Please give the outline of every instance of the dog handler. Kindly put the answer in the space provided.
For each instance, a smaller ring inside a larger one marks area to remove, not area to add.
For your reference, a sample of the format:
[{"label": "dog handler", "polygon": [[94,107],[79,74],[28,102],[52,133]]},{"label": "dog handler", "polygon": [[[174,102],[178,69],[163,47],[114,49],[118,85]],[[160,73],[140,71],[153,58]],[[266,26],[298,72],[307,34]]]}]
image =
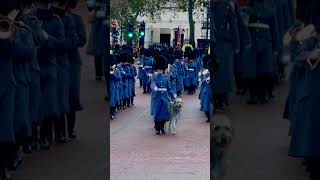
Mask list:
[{"label": "dog handler", "polygon": [[172,88],[169,77],[165,75],[165,71],[167,67],[167,61],[165,57],[163,56],[159,56],[156,60],[156,72],[154,78],[153,78],[151,83],[152,95],[152,101],[154,105],[152,109],[154,118],[156,133],[158,135],[160,135],[160,132],[165,135],[164,126],[165,122],[169,121],[170,119],[169,106],[169,99],[170,97],[175,99],[178,97],[177,96]]}]

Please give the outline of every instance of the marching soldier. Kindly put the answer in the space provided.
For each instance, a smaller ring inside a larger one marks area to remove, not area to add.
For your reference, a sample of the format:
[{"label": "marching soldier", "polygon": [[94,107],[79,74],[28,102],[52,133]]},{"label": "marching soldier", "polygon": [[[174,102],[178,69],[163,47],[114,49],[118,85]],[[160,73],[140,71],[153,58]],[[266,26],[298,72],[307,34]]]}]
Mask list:
[{"label": "marching soldier", "polygon": [[208,68],[209,68],[210,59],[210,55],[207,55],[203,57],[203,69],[199,72],[200,90],[199,96],[201,108],[200,106],[200,110],[203,112],[204,112],[207,117],[207,122],[210,122],[210,102],[212,94],[212,90],[210,84],[210,73]]},{"label": "marching soldier", "polygon": [[151,97],[152,101],[152,108],[155,125],[156,133],[157,135],[164,134],[165,134],[164,128],[165,122],[169,121],[170,119],[169,104],[169,97],[173,98],[173,99],[177,98],[177,96],[174,92],[171,85],[169,78],[165,73],[167,66],[166,58],[163,56],[159,56],[156,60],[156,72],[152,80],[151,84],[151,88],[153,92]]},{"label": "marching soldier", "polygon": [[154,61],[152,57],[151,51],[148,49],[147,48],[144,52],[144,59],[141,77],[142,77],[143,89],[143,93],[147,93],[150,92],[150,74],[151,76],[154,72]]},{"label": "marching soldier", "polygon": [[255,0],[250,3],[248,8],[249,20],[249,28],[252,39],[252,46],[254,50],[252,48],[252,55],[245,64],[245,68],[246,76],[249,77],[249,84],[250,98],[247,103],[250,104],[256,104],[259,102],[263,104],[268,102],[269,99],[272,98],[273,78],[273,70],[274,60],[278,52],[279,46],[278,33],[277,22],[274,9],[273,8],[273,4],[264,0]]},{"label": "marching soldier", "polygon": [[[235,54],[235,76],[237,91],[237,95],[241,95],[245,94],[247,86],[246,85],[246,80],[244,74],[244,65],[245,61],[249,58],[249,54],[251,49],[251,38],[248,26],[248,21],[247,15],[241,8],[238,4],[239,3],[235,3],[235,14],[237,18],[237,25],[239,30],[240,46],[240,52]],[[242,7],[248,4],[241,3]]]},{"label": "marching soldier", "polygon": [[[1,32],[0,33],[0,47],[1,45],[0,60],[1,68],[0,72],[1,74],[0,79],[1,83],[0,90],[0,98],[1,96],[0,105],[0,174],[0,179],[11,179],[10,175],[8,172],[8,168],[11,164],[12,160],[16,158],[16,145],[17,143],[15,133],[16,132],[15,119],[14,112],[15,114],[15,103],[16,101],[14,97],[18,94],[15,91],[16,81],[14,77],[15,73],[13,68],[13,64],[17,61],[22,61],[27,59],[19,59],[30,53],[30,48],[28,48],[28,44],[21,43],[21,39],[20,33],[27,32],[23,29],[18,28],[15,35],[15,30],[14,23],[19,12],[20,11],[14,10],[17,9],[17,1],[14,0],[9,2],[5,1],[1,1],[0,14],[1,16],[0,21],[3,21],[2,25],[7,25],[1,28],[6,30]],[[30,36],[25,37],[29,40]],[[28,107],[26,104],[24,108]],[[27,117],[21,117],[24,118],[29,118]]]},{"label": "marching soldier", "polygon": [[182,60],[183,58],[182,51],[176,50],[174,52],[174,60],[175,58],[174,68],[176,69],[177,73],[177,80],[176,91],[178,96],[181,96],[183,92],[184,86],[184,79],[186,75],[186,69],[184,65]]},{"label": "marching soldier", "polygon": [[40,67],[40,71],[41,94],[41,112],[42,116],[41,129],[41,145],[43,149],[48,149],[53,139],[53,132],[52,130],[54,121],[59,118],[60,114],[59,110],[60,108],[58,102],[58,80],[57,49],[60,47],[64,47],[63,43],[65,34],[64,33],[64,26],[62,20],[52,12],[49,8],[50,0],[36,0],[36,8],[37,6],[36,14],[37,18],[41,21],[43,32],[47,38],[46,37],[47,41],[38,48],[37,55],[39,62]]},{"label": "marching soldier", "polygon": [[75,25],[75,32],[77,39],[75,47],[71,48],[71,50],[68,56],[69,58],[70,67],[69,72],[70,72],[69,76],[70,80],[69,88],[70,92],[69,93],[70,99],[69,104],[70,102],[70,110],[68,114],[67,112],[68,132],[68,137],[71,138],[75,138],[76,136],[75,129],[74,131],[76,119],[76,112],[82,110],[83,108],[80,101],[80,92],[81,70],[81,65],[82,63],[79,51],[79,48],[83,48],[86,43],[86,32],[83,20],[81,16],[71,11],[76,8],[78,3],[78,0],[69,0],[67,5],[67,9],[68,13],[71,17]]},{"label": "marching soldier", "polygon": [[66,116],[70,111],[70,80],[71,82],[70,75],[71,75],[70,71],[71,67],[70,62],[70,55],[71,50],[77,48],[77,37],[75,25],[73,20],[71,16],[66,13],[67,5],[66,1],[60,0],[54,0],[52,6],[51,4],[50,10],[61,19],[63,23],[62,36],[61,46],[56,50],[57,59],[58,79],[58,91],[59,113],[60,113],[59,117],[55,122],[55,133],[57,142],[65,143],[67,137],[65,124],[66,120]]},{"label": "marching soldier", "polygon": [[214,90],[215,102],[215,108],[223,110],[228,104],[229,93],[231,93],[233,89],[234,80],[234,54],[239,52],[239,35],[237,22],[235,14],[234,2],[229,0],[215,0],[213,8],[213,11],[215,19],[214,23],[216,28],[216,45],[215,50],[219,67],[215,75],[215,83],[216,85]]},{"label": "marching soldier", "polygon": [[106,32],[108,27],[107,28],[106,17],[106,4],[107,2],[103,0],[88,0],[87,2],[88,8],[90,12],[89,17],[89,23],[91,23],[91,30],[88,44],[87,49],[87,53],[93,56],[94,56],[95,66],[96,76],[96,80],[102,80],[103,73],[102,62],[102,57],[105,52],[105,47],[107,46],[106,42],[107,43],[105,39],[100,37],[105,37]]}]

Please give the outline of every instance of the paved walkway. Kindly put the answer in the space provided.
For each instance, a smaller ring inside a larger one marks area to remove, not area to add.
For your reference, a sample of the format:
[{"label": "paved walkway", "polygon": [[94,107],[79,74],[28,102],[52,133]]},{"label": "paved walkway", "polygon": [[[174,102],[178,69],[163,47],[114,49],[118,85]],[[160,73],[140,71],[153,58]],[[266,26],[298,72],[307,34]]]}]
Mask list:
[{"label": "paved walkway", "polygon": [[200,107],[197,94],[192,96],[186,95],[183,96],[184,104],[181,120],[177,124],[177,135],[173,135],[169,134],[160,136],[156,136],[153,128],[154,124],[150,112],[150,95],[141,95],[141,89],[138,88],[137,96],[134,107],[127,109],[119,114],[117,118],[112,121],[111,126],[110,144],[111,150],[110,158],[111,168],[111,180],[158,180],[162,179],[169,180],[205,180],[209,179],[209,164],[210,160],[209,151],[210,147],[209,136],[209,126],[204,115],[199,111]]}]

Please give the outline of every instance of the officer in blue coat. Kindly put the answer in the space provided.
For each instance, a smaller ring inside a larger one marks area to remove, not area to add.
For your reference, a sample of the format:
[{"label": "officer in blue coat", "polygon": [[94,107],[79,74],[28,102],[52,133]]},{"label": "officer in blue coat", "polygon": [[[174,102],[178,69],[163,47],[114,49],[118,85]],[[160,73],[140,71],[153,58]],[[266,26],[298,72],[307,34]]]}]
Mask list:
[{"label": "officer in blue coat", "polygon": [[58,80],[58,94],[59,110],[60,116],[55,122],[55,133],[57,142],[65,143],[67,137],[65,123],[66,125],[66,116],[70,111],[70,86],[71,88],[70,81],[71,81],[70,76],[71,72],[70,71],[70,60],[71,50],[77,48],[78,43],[75,24],[71,16],[66,12],[67,6],[66,1],[60,0],[54,0],[50,8],[50,10],[62,20],[63,24],[63,46],[60,46],[56,51],[57,58]]},{"label": "officer in blue coat", "polygon": [[216,45],[215,49],[218,63],[219,63],[219,68],[216,73],[214,79],[216,86],[214,90],[215,102],[215,107],[218,109],[224,109],[228,104],[229,93],[233,92],[234,80],[234,54],[239,52],[240,47],[239,35],[236,14],[235,16],[234,2],[230,0],[215,0],[213,7],[214,25],[216,29],[215,37],[216,41]]},{"label": "officer in blue coat", "polygon": [[167,69],[167,65],[166,58],[163,56],[159,56],[156,60],[156,70],[157,70],[153,78],[152,79],[151,86],[152,92],[153,90],[152,97],[153,106],[152,108],[155,125],[156,133],[157,135],[164,134],[165,134],[164,126],[165,122],[169,121],[171,116],[169,110],[169,98],[175,99],[177,96],[174,92],[171,85],[169,77],[165,74],[165,70]]},{"label": "officer in blue coat", "polygon": [[118,103],[117,91],[119,87],[117,85],[117,81],[121,78],[120,75],[119,71],[117,71],[116,64],[116,58],[115,56],[111,56],[114,57],[110,60],[112,60],[110,64],[111,64],[110,71],[110,116],[111,120],[114,119],[114,118],[116,114],[116,107]]},{"label": "officer in blue coat", "polygon": [[48,149],[49,148],[53,138],[53,134],[52,130],[53,122],[60,116],[58,100],[58,77],[57,52],[59,47],[64,47],[64,26],[62,20],[49,9],[49,0],[37,0],[35,3],[37,7],[36,14],[37,18],[42,22],[42,33],[45,34],[47,40],[38,48],[37,55],[39,61],[40,69],[41,97],[41,110],[40,110],[42,119],[41,126],[41,142],[42,148]]},{"label": "officer in blue coat", "polygon": [[[18,60],[21,59],[14,57],[24,50],[24,44],[19,43],[13,35],[6,36],[5,32],[0,32],[0,46],[1,50],[0,55],[0,103],[0,165],[0,178],[5,179],[7,175],[7,169],[10,164],[12,160],[12,154],[15,149],[15,139],[14,116],[14,101],[15,91],[14,93],[16,83],[14,78],[13,65],[13,59]],[[9,12],[16,8],[17,1],[13,0],[8,2],[1,1],[0,14],[3,16],[7,16]]]},{"label": "officer in blue coat", "polygon": [[176,50],[174,52],[174,60],[175,58],[174,68],[176,69],[177,73],[177,80],[176,91],[178,96],[181,96],[183,92],[184,86],[184,82],[183,84],[186,74],[186,69],[183,63],[182,58],[183,60],[183,55],[182,51]]},{"label": "officer in blue coat", "polygon": [[195,60],[194,54],[195,53],[192,52],[188,53],[188,64],[186,66],[186,73],[185,84],[189,95],[193,95],[195,92],[197,85],[197,62]]},{"label": "officer in blue coat", "polygon": [[320,23],[320,16],[314,16],[313,23],[316,29],[316,35],[310,38],[303,40],[294,39],[293,44],[295,40],[298,40],[298,47],[294,53],[293,51],[292,56],[296,58],[293,62],[293,66],[291,74],[289,95],[286,108],[287,112],[286,118],[288,118],[291,125],[290,130],[290,134],[292,137],[289,150],[289,156],[305,159],[307,168],[310,174],[310,179],[320,179],[319,166],[320,168],[320,144],[317,138],[319,131],[318,111],[316,110],[319,105],[320,96],[318,92],[319,90],[319,76],[320,70],[318,62],[319,62],[319,53],[315,56],[310,54],[314,54],[313,52],[319,52],[320,45],[319,41]]},{"label": "officer in blue coat", "polygon": [[126,64],[128,61],[128,56],[129,56],[127,52],[126,51],[122,51],[124,52],[121,52],[120,57],[121,77],[122,75],[122,89],[121,98],[122,102],[121,104],[123,109],[126,109],[128,107],[129,91],[129,77],[130,69],[128,65]]},{"label": "officer in blue coat", "polygon": [[210,103],[212,94],[212,90],[210,84],[210,74],[209,67],[210,55],[207,55],[203,57],[203,69],[199,72],[200,90],[199,96],[200,100],[200,111],[204,112],[207,117],[207,122],[210,122]]},{"label": "officer in blue coat", "polygon": [[[27,26],[21,22],[23,13],[22,9],[15,20],[21,23],[16,24],[18,30],[15,35],[15,40],[19,43],[23,44],[27,47],[15,57],[13,67],[14,73],[14,77],[16,81],[15,92],[15,107],[14,111],[15,115],[14,117],[15,133],[17,149],[16,148],[17,153],[16,160],[13,165],[15,168],[23,159],[23,150],[28,153],[32,152],[31,151],[30,141],[32,136],[32,124],[30,120],[29,109],[30,103],[29,99],[30,91],[29,86],[31,82],[30,68],[30,64],[34,56],[35,56],[33,36],[31,29]],[[16,8],[20,10],[20,2]]]},{"label": "officer in blue coat", "polygon": [[151,92],[150,91],[150,74],[151,76],[154,72],[154,60],[151,55],[151,51],[148,49],[147,48],[144,52],[144,58],[142,71],[141,78],[142,76],[143,89],[143,93]]},{"label": "officer in blue coat", "polygon": [[29,120],[32,127],[32,139],[30,139],[34,145],[39,143],[39,136],[40,114],[40,99],[41,95],[40,80],[40,69],[39,65],[38,60],[35,54],[37,47],[44,42],[45,42],[45,38],[42,32],[40,22],[37,17],[32,14],[34,9],[32,6],[33,0],[27,0],[23,1],[19,1],[19,5],[22,13],[21,20],[25,25],[29,27],[28,30],[31,32],[33,40],[29,46],[34,48],[34,53],[31,57],[31,62],[26,67],[30,74],[29,91]]},{"label": "officer in blue coat", "polygon": [[70,84],[69,91],[70,89],[69,95],[70,99],[69,103],[70,111],[67,115],[68,128],[69,138],[75,138],[76,136],[75,129],[74,131],[76,119],[76,112],[82,110],[83,108],[80,101],[80,91],[81,71],[81,67],[82,63],[80,55],[79,48],[80,48],[84,47],[87,41],[86,38],[86,32],[83,20],[81,16],[73,12],[72,10],[76,8],[78,3],[78,0],[69,0],[68,2],[67,9],[68,13],[71,17],[75,25],[75,32],[77,39],[76,43],[76,47],[73,47],[68,55],[69,59],[70,67],[69,72]]},{"label": "officer in blue coat", "polygon": [[130,85],[130,105],[133,106],[134,104],[134,98],[136,95],[136,82],[137,70],[134,64],[134,58],[131,56],[128,63],[130,68],[130,77],[129,81]]},{"label": "officer in blue coat", "polygon": [[105,52],[105,49],[107,45],[105,39],[100,37],[105,37],[107,30],[106,10],[107,4],[106,6],[106,1],[102,0],[88,0],[87,3],[88,8],[90,12],[90,18],[91,28],[87,49],[87,53],[93,56],[94,56],[95,66],[96,76],[96,80],[101,80],[103,75],[102,57]]},{"label": "officer in blue coat", "polygon": [[275,58],[278,52],[279,48],[279,40],[277,22],[276,16],[273,4],[264,0],[255,0],[250,3],[247,12],[249,15],[249,28],[252,39],[252,45],[251,56],[245,64],[245,68],[246,76],[249,80],[249,84],[250,98],[247,103],[250,104],[256,104],[259,102],[263,104],[267,103],[272,97],[273,79],[274,66]]},{"label": "officer in blue coat", "polygon": [[235,7],[235,12],[237,19],[237,23],[239,31],[240,45],[240,52],[235,54],[235,78],[236,82],[237,92],[238,95],[242,95],[246,93],[247,87],[246,82],[244,74],[244,64],[248,57],[249,58],[251,43],[251,38],[248,26],[247,18],[247,14],[241,9],[240,8],[238,4],[236,2]]}]

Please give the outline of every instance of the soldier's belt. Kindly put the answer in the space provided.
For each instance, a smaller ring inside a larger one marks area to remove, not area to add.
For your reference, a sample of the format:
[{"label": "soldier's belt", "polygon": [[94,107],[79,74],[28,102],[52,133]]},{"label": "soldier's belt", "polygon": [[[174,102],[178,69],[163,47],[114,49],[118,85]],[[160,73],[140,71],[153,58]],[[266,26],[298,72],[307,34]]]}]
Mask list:
[{"label": "soldier's belt", "polygon": [[260,23],[251,23],[247,26],[250,27],[255,28],[259,28],[270,29],[270,26],[268,24]]},{"label": "soldier's belt", "polygon": [[196,71],[193,69],[188,69],[188,71]]},{"label": "soldier's belt", "polygon": [[167,91],[167,88],[158,88],[157,91],[159,91],[163,92]]},{"label": "soldier's belt", "polygon": [[144,66],[145,69],[152,68],[151,66]]}]

